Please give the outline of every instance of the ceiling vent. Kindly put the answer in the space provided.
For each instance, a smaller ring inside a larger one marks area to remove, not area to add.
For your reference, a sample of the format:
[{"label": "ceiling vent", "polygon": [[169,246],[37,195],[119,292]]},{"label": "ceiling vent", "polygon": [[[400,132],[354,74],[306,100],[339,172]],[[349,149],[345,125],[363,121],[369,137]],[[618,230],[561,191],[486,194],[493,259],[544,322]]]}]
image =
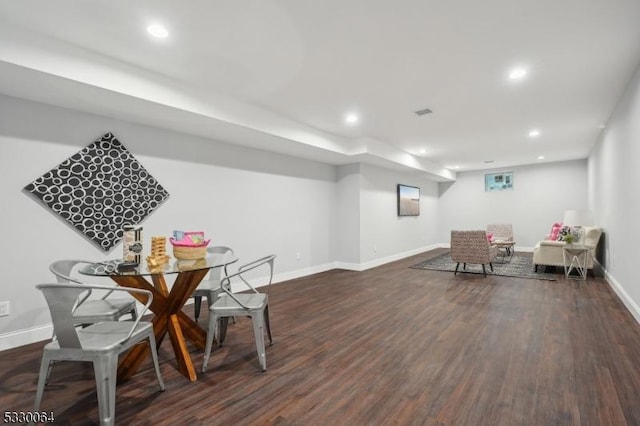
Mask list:
[{"label": "ceiling vent", "polygon": [[416,111],[415,110],[415,114],[418,116],[421,116],[426,115],[432,113],[432,110],[428,108],[426,108]]}]

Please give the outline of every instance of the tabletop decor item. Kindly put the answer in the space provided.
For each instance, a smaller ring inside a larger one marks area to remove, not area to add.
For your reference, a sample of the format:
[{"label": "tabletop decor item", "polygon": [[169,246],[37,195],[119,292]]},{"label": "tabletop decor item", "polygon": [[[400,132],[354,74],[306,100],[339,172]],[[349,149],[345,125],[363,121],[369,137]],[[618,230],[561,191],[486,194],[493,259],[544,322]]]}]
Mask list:
[{"label": "tabletop decor item", "polygon": [[192,260],[204,258],[207,254],[206,248],[210,241],[204,239],[204,232],[200,231],[192,231],[188,232],[182,231],[174,231],[170,241],[173,247],[173,254],[176,259],[181,260]]},{"label": "tabletop decor item", "polygon": [[140,263],[143,245],[142,244],[142,227],[138,226],[132,226],[128,225],[123,228],[123,262],[129,262]]},{"label": "tabletop decor item", "polygon": [[561,229],[558,234],[557,241],[563,241],[568,244],[572,244],[579,239],[580,235],[580,228],[576,226],[568,226],[564,225]]},{"label": "tabletop decor item", "polygon": [[151,254],[146,259],[149,267],[153,267],[162,265],[169,261],[169,257],[166,253],[166,236],[151,236]]},{"label": "tabletop decor item", "polygon": [[169,193],[159,183],[124,146],[112,133],[107,133],[98,139],[39,177],[25,187],[23,191],[35,198],[56,215],[106,253],[122,240],[124,226],[140,224],[169,197]]}]

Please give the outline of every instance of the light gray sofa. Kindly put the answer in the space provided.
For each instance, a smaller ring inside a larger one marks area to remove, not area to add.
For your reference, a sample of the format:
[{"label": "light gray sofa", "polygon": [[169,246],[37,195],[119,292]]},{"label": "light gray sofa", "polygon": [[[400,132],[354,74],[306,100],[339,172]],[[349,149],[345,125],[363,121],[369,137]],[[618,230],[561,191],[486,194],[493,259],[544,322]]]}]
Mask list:
[{"label": "light gray sofa", "polygon": [[[564,267],[563,247],[567,244],[563,241],[542,240],[535,246],[533,256],[534,269],[537,271],[539,265],[559,266]],[[602,233],[602,228],[598,227],[584,226],[581,230],[579,239],[573,244],[584,245],[590,248],[590,255],[587,260],[587,269],[593,269],[594,260],[597,246]]]}]

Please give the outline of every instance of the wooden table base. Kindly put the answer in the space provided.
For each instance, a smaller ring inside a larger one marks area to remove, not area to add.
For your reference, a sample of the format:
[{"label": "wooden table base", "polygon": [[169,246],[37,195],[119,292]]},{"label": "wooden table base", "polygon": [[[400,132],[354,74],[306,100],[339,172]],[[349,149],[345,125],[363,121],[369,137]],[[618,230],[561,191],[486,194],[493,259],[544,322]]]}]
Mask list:
[{"label": "wooden table base", "polygon": [[[128,276],[124,275],[112,276],[112,279],[120,285],[125,287],[145,289],[152,292],[154,298],[149,308],[156,315],[152,321],[157,346],[159,346],[168,332],[176,358],[178,370],[191,381],[195,381],[197,377],[187,346],[185,338],[200,349],[204,349],[205,345],[206,333],[198,324],[182,312],[182,308],[189,297],[208,272],[208,269],[197,270],[180,272],[177,277],[170,291],[169,291],[163,274],[152,275],[152,284],[142,276]],[[124,380],[132,376],[149,354],[149,345],[144,343],[135,346],[125,355],[120,360],[118,370],[118,380]],[[133,294],[141,303],[146,303],[144,295]]]}]

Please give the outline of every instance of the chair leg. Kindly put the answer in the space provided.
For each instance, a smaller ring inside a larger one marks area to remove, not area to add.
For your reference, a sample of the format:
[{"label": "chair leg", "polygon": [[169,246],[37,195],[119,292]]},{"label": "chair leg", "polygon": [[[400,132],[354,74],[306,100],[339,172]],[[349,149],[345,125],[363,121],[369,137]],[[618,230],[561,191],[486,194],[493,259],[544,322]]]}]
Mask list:
[{"label": "chair leg", "polygon": [[36,397],[34,407],[34,413],[39,411],[40,406],[44,390],[45,384],[48,380],[49,373],[50,369],[50,359],[46,352],[44,352],[42,357],[37,388]]},{"label": "chair leg", "polygon": [[96,385],[99,413],[101,425],[115,425],[115,396],[117,373],[117,355],[110,354],[93,360]]},{"label": "chair leg", "polygon": [[486,271],[485,264],[482,264],[482,268],[484,276],[486,277],[487,273],[486,275]]},{"label": "chair leg", "polygon": [[218,322],[218,317],[210,311],[209,318],[209,325],[206,338],[206,342],[203,361],[202,372],[206,372],[208,362],[212,348],[214,338],[217,332]]},{"label": "chair leg", "polygon": [[264,321],[270,345],[273,345],[273,341],[272,339],[270,323],[269,314],[269,310],[268,305],[265,306],[264,315]]},{"label": "chair leg", "polygon": [[254,331],[256,346],[258,357],[262,371],[266,371],[266,358],[264,336],[264,314],[254,313],[252,320]]},{"label": "chair leg", "polygon": [[196,321],[197,322],[199,318],[200,314],[202,298],[202,296],[194,296],[194,317]]},{"label": "chair leg", "polygon": [[491,262],[489,263],[490,269],[493,273],[493,266]]},{"label": "chair leg", "polygon": [[156,344],[156,340],[152,329],[149,335],[149,343],[150,347],[155,370],[158,380],[159,386],[161,391],[165,391],[165,387],[159,366],[158,356],[157,351]]},{"label": "chair leg", "polygon": [[224,341],[226,337],[227,330],[229,319],[229,317],[223,317],[219,319],[220,321],[220,329],[218,338],[219,342],[220,347]]},{"label": "chair leg", "polygon": [[129,313],[131,316],[132,321],[134,321],[136,320],[138,316],[137,314],[137,310],[135,306],[134,306]]},{"label": "chair leg", "polygon": [[48,366],[46,376],[45,385],[48,384],[50,376],[53,366],[54,365],[56,361],[51,361]]},{"label": "chair leg", "polygon": [[460,263],[458,262],[456,265],[454,273],[455,276],[457,274]]}]

